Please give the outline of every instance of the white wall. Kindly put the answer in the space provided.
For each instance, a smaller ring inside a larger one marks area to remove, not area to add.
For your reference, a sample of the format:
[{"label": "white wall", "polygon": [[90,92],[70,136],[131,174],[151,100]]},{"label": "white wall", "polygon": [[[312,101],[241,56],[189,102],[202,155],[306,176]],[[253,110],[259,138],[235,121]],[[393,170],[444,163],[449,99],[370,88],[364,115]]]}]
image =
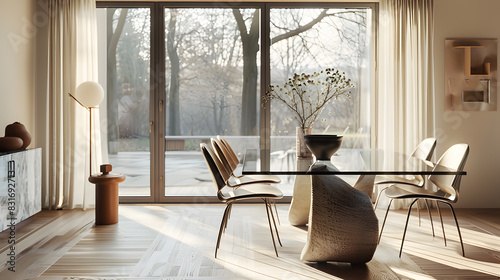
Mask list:
[{"label": "white wall", "polygon": [[[445,111],[444,96],[445,91],[444,74],[444,47],[445,39],[452,38],[500,38],[500,1],[496,0],[435,0],[435,32],[434,36],[436,100],[436,131],[438,142],[437,155],[441,155],[449,146],[461,142],[470,144],[470,154],[466,166],[467,175],[462,180],[460,196],[457,206],[464,208],[500,208],[500,107],[497,111],[485,112],[455,112]],[[500,51],[497,51],[497,56],[500,55]]]},{"label": "white wall", "polygon": [[32,21],[35,5],[35,1],[31,0],[3,0],[0,4],[0,118],[0,137],[4,135],[4,130],[5,126],[16,121],[23,123],[32,137],[32,143],[29,147],[34,148],[35,137],[34,88],[35,58],[35,29],[33,28]]}]

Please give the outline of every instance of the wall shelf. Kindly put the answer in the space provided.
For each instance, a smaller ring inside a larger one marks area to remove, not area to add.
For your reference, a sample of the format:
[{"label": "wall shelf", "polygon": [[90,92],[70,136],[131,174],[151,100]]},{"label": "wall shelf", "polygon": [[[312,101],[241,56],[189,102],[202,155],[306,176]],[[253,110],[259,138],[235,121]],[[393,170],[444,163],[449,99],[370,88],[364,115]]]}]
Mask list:
[{"label": "wall shelf", "polygon": [[483,67],[482,71],[473,71],[476,70],[480,70],[478,69],[473,69],[472,66],[472,49],[475,49],[484,48],[484,46],[456,46],[453,48],[459,49],[463,49],[464,51],[464,76],[486,76],[490,75],[490,63],[488,62],[484,62],[482,66],[484,66]]},{"label": "wall shelf", "polygon": [[497,39],[486,39],[464,38],[462,39],[445,39],[445,111],[497,111]]}]

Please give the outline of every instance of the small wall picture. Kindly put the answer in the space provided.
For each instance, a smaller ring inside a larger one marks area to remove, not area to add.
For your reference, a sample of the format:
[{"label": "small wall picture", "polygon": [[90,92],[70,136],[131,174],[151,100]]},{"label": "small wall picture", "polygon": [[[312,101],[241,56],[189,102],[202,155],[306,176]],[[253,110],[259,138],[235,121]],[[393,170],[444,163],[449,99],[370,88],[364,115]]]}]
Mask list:
[{"label": "small wall picture", "polygon": [[449,39],[445,40],[445,109],[448,111],[497,111],[497,96],[496,92],[497,78],[497,39],[475,39]]},{"label": "small wall picture", "polygon": [[490,80],[486,79],[481,79],[478,84],[478,88],[474,90],[464,90],[462,94],[462,102],[465,103],[489,103],[490,101]]}]

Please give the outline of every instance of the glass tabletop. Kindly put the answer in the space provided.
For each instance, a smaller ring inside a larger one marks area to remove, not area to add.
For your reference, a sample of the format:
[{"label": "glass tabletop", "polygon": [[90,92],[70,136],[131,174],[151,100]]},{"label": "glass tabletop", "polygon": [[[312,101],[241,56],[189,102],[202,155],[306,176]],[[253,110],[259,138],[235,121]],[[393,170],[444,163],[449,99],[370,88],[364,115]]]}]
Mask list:
[{"label": "glass tabletop", "polygon": [[382,150],[372,149],[341,149],[328,161],[317,161],[313,159],[297,159],[294,153],[287,154],[255,149],[248,149],[245,153],[243,160],[241,173],[245,175],[259,174],[282,175],[334,174],[343,175],[428,175],[432,174],[439,175],[466,175],[466,171],[459,171],[440,166],[436,169],[434,163],[414,158],[407,155],[388,152]]}]

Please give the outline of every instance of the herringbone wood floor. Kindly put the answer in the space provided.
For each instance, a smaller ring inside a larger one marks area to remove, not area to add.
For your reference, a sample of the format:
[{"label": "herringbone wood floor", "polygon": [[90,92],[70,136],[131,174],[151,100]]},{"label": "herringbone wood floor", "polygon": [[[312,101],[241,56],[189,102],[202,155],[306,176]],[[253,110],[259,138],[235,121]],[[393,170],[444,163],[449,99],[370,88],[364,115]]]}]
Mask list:
[{"label": "herringbone wood floor", "polygon": [[[443,211],[448,245],[444,246],[441,229],[436,212],[434,218],[436,237],[432,236],[429,220],[422,211],[422,222],[419,227],[416,215],[412,216],[402,258],[398,258],[398,254],[406,211],[391,211],[382,239],[373,259],[365,265],[352,266],[344,263],[307,263],[300,261],[300,253],[307,234],[306,229],[290,226],[287,222],[288,205],[278,205],[281,222],[279,229],[283,247],[278,248],[280,256],[275,256],[263,205],[235,205],[216,260],[213,256],[218,229],[224,205],[120,205],[120,222],[114,225],[94,226],[94,210],[43,211],[16,226],[16,262],[15,273],[7,270],[9,246],[8,241],[9,233],[5,231],[0,234],[0,279],[223,279],[498,279],[500,275],[500,209],[456,209],[465,245],[466,257],[462,257],[454,222],[449,211]],[[377,210],[379,219],[383,219],[383,210]]]}]

